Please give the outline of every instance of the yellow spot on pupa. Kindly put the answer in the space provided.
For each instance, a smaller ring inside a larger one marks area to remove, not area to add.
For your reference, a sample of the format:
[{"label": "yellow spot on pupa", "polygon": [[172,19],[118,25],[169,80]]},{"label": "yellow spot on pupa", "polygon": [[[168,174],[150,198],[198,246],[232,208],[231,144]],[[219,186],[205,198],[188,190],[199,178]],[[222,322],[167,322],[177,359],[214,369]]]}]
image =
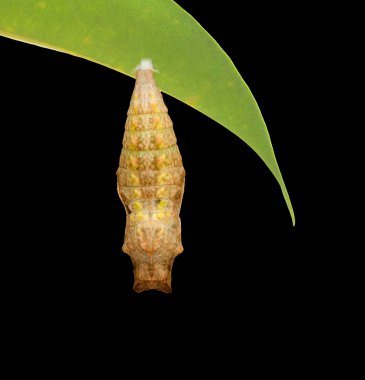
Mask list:
[{"label": "yellow spot on pupa", "polygon": [[152,112],[156,112],[157,114],[158,110],[158,104],[156,102],[152,102],[151,105]]},{"label": "yellow spot on pupa", "polygon": [[135,211],[139,211],[142,210],[143,206],[142,208],[142,203],[137,201],[138,202],[133,202],[132,206]]},{"label": "yellow spot on pupa", "polygon": [[129,177],[129,180],[132,185],[139,185],[139,178],[136,174],[132,173],[131,173]]},{"label": "yellow spot on pupa", "polygon": [[153,213],[152,218],[155,220],[161,220],[169,218],[171,216],[171,212],[167,210],[162,210],[156,213]]},{"label": "yellow spot on pupa", "polygon": [[134,135],[133,136],[132,135],[130,139],[131,147],[129,148],[133,148],[132,149],[138,145],[139,140],[138,136]]},{"label": "yellow spot on pupa", "polygon": [[147,219],[147,215],[144,213],[140,211],[135,213],[130,214],[130,216],[131,222],[135,223],[143,221]]},{"label": "yellow spot on pupa", "polygon": [[133,192],[133,196],[137,198],[140,198],[142,195],[141,190],[137,189],[134,189]]},{"label": "yellow spot on pupa", "polygon": [[41,9],[45,9],[47,5],[45,1],[41,1],[37,3],[37,6]]},{"label": "yellow spot on pupa", "polygon": [[164,184],[168,183],[171,179],[171,175],[170,174],[165,172],[166,173],[162,173],[158,176],[157,180],[158,184]]},{"label": "yellow spot on pupa", "polygon": [[134,118],[131,118],[130,125],[129,123],[129,128],[131,131],[135,131],[137,129],[137,125],[138,125]]},{"label": "yellow spot on pupa", "polygon": [[164,146],[163,139],[161,135],[159,134],[155,136],[155,143],[157,148],[163,148]]},{"label": "yellow spot on pupa", "polygon": [[166,200],[160,200],[158,203],[157,207],[158,209],[162,209],[166,208],[166,207],[168,203]]},{"label": "yellow spot on pupa", "polygon": [[163,154],[159,155],[156,159],[156,164],[158,168],[162,168],[165,164],[166,158],[166,154]]},{"label": "yellow spot on pupa", "polygon": [[162,220],[164,219],[166,215],[164,211],[161,211],[155,214],[153,215],[155,215],[157,220]]},{"label": "yellow spot on pupa", "polygon": [[130,166],[133,168],[138,168],[139,164],[139,162],[137,158],[132,156],[131,156],[129,160]]},{"label": "yellow spot on pupa", "polygon": [[163,127],[163,125],[162,125],[160,117],[156,116],[153,121],[153,125],[154,129],[162,129]]}]

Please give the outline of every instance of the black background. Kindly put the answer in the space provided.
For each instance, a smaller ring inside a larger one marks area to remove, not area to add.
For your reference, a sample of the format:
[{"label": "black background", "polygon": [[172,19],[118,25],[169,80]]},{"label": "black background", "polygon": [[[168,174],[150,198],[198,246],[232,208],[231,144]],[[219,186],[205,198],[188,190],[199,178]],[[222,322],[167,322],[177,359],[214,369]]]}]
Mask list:
[{"label": "black background", "polygon": [[309,332],[318,299],[313,297],[319,269],[318,254],[322,244],[314,238],[321,233],[317,227],[318,214],[313,203],[316,188],[310,161],[315,147],[308,146],[311,110],[304,96],[310,87],[308,41],[302,31],[308,20],[302,22],[297,9],[288,18],[277,5],[275,9],[247,9],[247,16],[234,10],[235,2],[227,2],[225,7],[209,3],[209,8],[199,8],[194,3],[180,1],[181,5],[207,29],[229,55],[256,98],[269,129],[276,155],[291,197],[297,220],[294,229],[279,187],[272,175],[259,158],[245,143],[213,121],[170,96],[164,95],[174,126],[187,175],[185,194],[181,213],[184,253],[175,260],[173,271],[173,294],[155,292],[133,293],[133,270],[129,257],[121,252],[125,222],[124,210],[116,191],[116,176],[126,114],[134,84],[133,79],[88,61],[4,38],[0,38],[1,124],[3,160],[3,188],[8,195],[2,201],[7,212],[3,254],[15,263],[3,269],[13,273],[5,289],[10,293],[17,293],[16,302],[24,314],[45,323],[58,319],[63,321],[58,327],[68,324],[81,329],[90,323],[93,333],[111,329],[116,337],[136,329],[137,324],[147,329],[152,325],[158,330],[178,331],[194,324],[202,334],[228,336],[254,330],[277,336],[286,332],[290,343],[290,330],[302,336]]}]

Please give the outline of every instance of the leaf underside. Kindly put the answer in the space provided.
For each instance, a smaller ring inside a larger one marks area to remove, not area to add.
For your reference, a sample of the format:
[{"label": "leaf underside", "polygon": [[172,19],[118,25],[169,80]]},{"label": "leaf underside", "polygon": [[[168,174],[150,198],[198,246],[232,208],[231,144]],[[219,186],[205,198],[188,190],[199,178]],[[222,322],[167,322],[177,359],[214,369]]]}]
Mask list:
[{"label": "leaf underside", "polygon": [[156,81],[161,90],[203,113],[237,135],[257,153],[269,168],[279,183],[294,225],[295,217],[288,193],[274,154],[268,131],[255,99],[230,59],[217,43],[198,22],[172,0],[90,0],[0,0],[0,35],[77,56],[100,64],[132,77],[137,63],[143,58],[152,58],[155,66],[160,73],[156,76]]}]

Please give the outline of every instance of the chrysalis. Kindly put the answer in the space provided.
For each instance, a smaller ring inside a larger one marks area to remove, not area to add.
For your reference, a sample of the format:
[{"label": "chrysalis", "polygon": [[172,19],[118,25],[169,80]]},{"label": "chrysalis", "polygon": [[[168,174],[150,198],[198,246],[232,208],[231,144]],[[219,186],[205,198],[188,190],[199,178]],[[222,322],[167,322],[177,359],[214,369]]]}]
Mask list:
[{"label": "chrysalis", "polygon": [[117,176],[118,193],[127,213],[124,244],[122,250],[130,256],[134,267],[134,291],[139,292],[146,290],[155,289],[165,292],[171,292],[171,271],[174,259],[178,255],[183,251],[181,240],[181,224],[179,215],[184,190],[185,174],[180,153],[178,148],[172,122],[169,116],[161,94],[154,81],[152,64],[150,60],[143,59],[136,71],[136,81],[127,116],[123,144]]}]

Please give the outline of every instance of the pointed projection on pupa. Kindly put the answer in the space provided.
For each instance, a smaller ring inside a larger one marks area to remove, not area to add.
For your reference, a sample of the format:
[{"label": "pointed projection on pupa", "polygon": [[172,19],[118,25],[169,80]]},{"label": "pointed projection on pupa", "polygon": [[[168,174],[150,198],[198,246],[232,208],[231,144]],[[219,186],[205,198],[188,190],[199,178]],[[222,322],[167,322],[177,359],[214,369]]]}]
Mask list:
[{"label": "pointed projection on pupa", "polygon": [[146,290],[155,289],[165,292],[171,292],[171,271],[174,259],[178,255],[183,251],[181,240],[181,224],[179,215],[184,189],[185,174],[180,153],[178,148],[172,122],[169,116],[161,94],[155,83],[153,76],[153,66],[150,60],[143,59],[136,70],[136,81],[127,116],[123,144],[117,176],[117,185],[118,193],[126,211],[127,216],[123,251],[130,256],[134,267],[134,291],[139,292]]}]

